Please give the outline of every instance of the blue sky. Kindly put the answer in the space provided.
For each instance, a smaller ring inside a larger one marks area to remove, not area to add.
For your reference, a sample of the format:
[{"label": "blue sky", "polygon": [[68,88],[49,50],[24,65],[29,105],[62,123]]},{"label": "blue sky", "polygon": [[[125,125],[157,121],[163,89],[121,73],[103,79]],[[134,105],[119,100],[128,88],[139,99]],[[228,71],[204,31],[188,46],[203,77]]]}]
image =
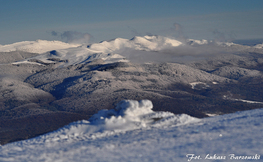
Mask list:
[{"label": "blue sky", "polygon": [[221,39],[225,40],[238,39],[248,39],[263,38],[263,0],[163,0],[0,0],[0,44],[7,44],[27,40],[35,40],[40,39],[69,41],[79,38],[89,38],[89,42],[96,42],[111,39],[118,37],[127,38],[131,38],[136,35],[143,35],[150,34],[168,36],[178,38],[209,39]]}]

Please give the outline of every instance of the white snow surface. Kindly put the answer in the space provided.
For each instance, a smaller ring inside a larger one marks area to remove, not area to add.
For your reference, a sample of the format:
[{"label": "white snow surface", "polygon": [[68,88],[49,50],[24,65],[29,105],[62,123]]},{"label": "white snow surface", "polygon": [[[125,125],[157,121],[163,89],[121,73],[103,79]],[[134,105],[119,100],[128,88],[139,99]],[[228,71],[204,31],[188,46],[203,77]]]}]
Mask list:
[{"label": "white snow surface", "polygon": [[70,44],[59,41],[53,41],[41,40],[38,40],[34,41],[24,41],[11,44],[5,45],[0,45],[0,52],[4,52],[21,51],[33,53],[37,53],[39,54],[47,52],[53,50],[64,49],[73,47],[77,47],[81,45],[82,44]]},{"label": "white snow surface", "polygon": [[193,45],[205,45],[209,43],[212,43],[210,42],[209,41],[204,39],[200,40],[189,39],[187,40],[188,44]]},{"label": "white snow surface", "polygon": [[236,101],[244,102],[254,104],[252,103],[259,104],[263,104],[263,102],[254,101],[241,99],[237,99],[230,97],[226,95],[223,95],[223,99],[226,99]]},{"label": "white snow surface", "polygon": [[192,89],[196,89],[197,84],[198,85],[200,86],[198,89],[202,88],[200,89],[205,89],[210,86],[205,83],[201,82],[191,82],[193,83],[188,83],[190,84]]},{"label": "white snow surface", "polygon": [[[94,115],[89,121],[81,121],[72,123],[56,131],[40,136],[36,138],[18,142],[11,143],[0,147],[0,161],[6,162],[7,161],[32,161],[36,162],[41,161],[54,162],[91,161],[159,161],[214,161],[216,157],[226,158],[222,161],[231,161],[235,158],[253,157],[262,160],[263,148],[263,143],[262,139],[263,127],[262,119],[263,115],[263,109],[259,109],[212,117],[201,119],[197,119],[184,114],[176,115],[166,112],[156,112],[152,111],[152,102],[148,100],[136,101],[130,100],[126,100],[119,103],[114,110],[103,110]],[[192,156],[202,158],[193,160]],[[233,161],[247,161],[238,159]]]},{"label": "white snow surface", "polygon": [[[142,60],[146,61],[153,59],[154,61],[158,61],[158,59],[172,58],[172,54],[179,52],[174,56],[184,56],[184,53],[180,53],[180,46],[190,50],[189,57],[185,56],[187,58],[192,56],[196,56],[197,53],[202,54],[203,49],[202,48],[198,51],[192,50],[191,46],[207,46],[212,41],[203,40],[199,40],[189,39],[182,42],[175,39],[170,38],[161,36],[137,36],[131,39],[118,38],[111,40],[107,41],[103,41],[99,43],[94,43],[87,46],[79,44],[70,44],[58,41],[48,41],[44,40],[30,41],[19,42],[13,44],[0,46],[0,52],[8,52],[17,50],[22,51],[35,53],[39,53],[40,55],[13,63],[15,64],[27,63],[34,64],[40,64],[44,65],[48,63],[59,63],[56,67],[65,67],[71,65],[82,63],[90,62],[97,59],[102,59],[104,63],[125,62],[129,61],[128,59]],[[241,45],[236,44],[227,42],[216,42],[217,45],[222,47],[241,48]],[[167,53],[160,56],[156,52]],[[242,46],[242,49],[249,48],[249,47]],[[259,45],[254,48],[261,48],[261,46]],[[184,58],[176,58],[180,60]]]},{"label": "white snow surface", "polygon": [[258,44],[253,47],[256,48],[262,49],[263,47],[263,42],[262,44]]},{"label": "white snow surface", "polygon": [[136,50],[155,51],[159,51],[166,48],[171,47],[176,47],[183,44],[181,42],[177,40],[165,37],[159,36],[145,36],[143,37],[137,36],[133,38],[129,40],[130,39],[117,38],[113,40],[109,41],[104,41],[100,43],[91,44],[89,48],[92,50],[100,52],[109,53],[119,50],[122,48],[131,48]]},{"label": "white snow surface", "polygon": [[[129,40],[130,39],[117,38],[113,40],[100,42],[101,43],[96,43],[92,44],[87,47],[85,45],[79,46],[75,46],[64,48],[56,48],[51,46],[44,51],[47,52],[38,56],[17,62],[13,64],[28,63],[36,63],[29,60],[35,59],[39,60],[44,63],[52,63],[53,58],[65,61],[58,67],[63,67],[75,64],[83,63],[92,61],[97,59],[101,59],[105,61],[105,63],[122,62],[127,62],[126,58],[122,54],[127,49],[139,50],[144,51],[159,51],[167,48],[176,47],[182,45],[182,42],[170,38],[159,36],[146,36],[142,37],[135,37]],[[20,50],[27,47],[20,47]],[[1,46],[0,49],[1,52]]]}]

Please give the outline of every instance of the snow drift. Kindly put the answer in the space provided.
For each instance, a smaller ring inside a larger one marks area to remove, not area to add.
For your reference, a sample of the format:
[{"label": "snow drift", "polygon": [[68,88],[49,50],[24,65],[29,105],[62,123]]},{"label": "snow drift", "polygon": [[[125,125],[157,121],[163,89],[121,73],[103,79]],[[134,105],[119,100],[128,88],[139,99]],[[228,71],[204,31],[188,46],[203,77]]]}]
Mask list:
[{"label": "snow drift", "polygon": [[[149,100],[143,100],[139,101],[131,100],[124,100],[117,104],[116,109],[106,110],[101,110],[96,114],[93,115],[88,121],[84,120],[72,123],[56,131],[41,137],[45,139],[45,141],[52,141],[65,140],[84,138],[93,139],[131,130],[146,128],[167,126],[176,125],[182,125],[194,122],[200,121],[200,119],[195,118],[185,114],[178,115],[168,112],[155,112],[152,110],[153,106],[152,102]],[[38,138],[34,139],[38,141]]]},{"label": "snow drift", "polygon": [[[97,114],[89,121],[82,121],[73,123],[57,131],[32,139],[8,144],[0,147],[0,161],[45,161],[50,162],[61,161],[65,162],[80,161],[140,161],[197,161],[192,156],[200,156],[200,161],[213,161],[220,157],[224,161],[242,161],[241,158],[254,157],[253,161],[262,159],[262,148],[263,144],[262,139],[262,121],[263,109],[259,109],[206,118],[199,120],[185,115],[177,116],[163,112],[152,112],[151,107],[151,101],[145,100],[139,102],[126,100],[121,102],[114,110],[108,110],[102,111]],[[148,126],[153,125],[153,117],[148,116],[146,121],[144,115],[154,114],[158,117],[163,117],[158,121],[164,126],[158,127],[144,127],[133,123],[147,123]],[[128,124],[132,124],[127,128],[142,128],[135,130],[125,131],[120,127]],[[92,133],[85,137],[83,133]],[[120,131],[116,131],[116,125],[118,128]],[[163,121],[169,121],[168,123]],[[191,122],[191,124],[185,124]]]}]

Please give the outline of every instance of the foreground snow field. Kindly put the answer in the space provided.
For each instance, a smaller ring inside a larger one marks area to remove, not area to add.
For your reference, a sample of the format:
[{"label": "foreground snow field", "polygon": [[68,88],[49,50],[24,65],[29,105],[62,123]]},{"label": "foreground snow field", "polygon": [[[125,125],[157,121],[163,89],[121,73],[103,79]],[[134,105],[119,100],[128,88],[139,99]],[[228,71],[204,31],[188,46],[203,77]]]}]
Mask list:
[{"label": "foreground snow field", "polygon": [[262,142],[263,126],[262,120],[263,114],[263,109],[257,109],[201,119],[194,118],[185,114],[177,115],[166,112],[156,112],[152,111],[152,102],[148,100],[143,100],[138,102],[133,100],[127,100],[119,103],[115,109],[111,110],[103,110],[99,112],[87,121],[83,121],[75,122],[56,131],[40,136],[36,138],[8,144],[0,147],[0,161],[53,161],[64,161],[62,162],[71,161],[146,161],[212,161],[216,160],[221,161],[261,161],[263,152],[263,140]]}]

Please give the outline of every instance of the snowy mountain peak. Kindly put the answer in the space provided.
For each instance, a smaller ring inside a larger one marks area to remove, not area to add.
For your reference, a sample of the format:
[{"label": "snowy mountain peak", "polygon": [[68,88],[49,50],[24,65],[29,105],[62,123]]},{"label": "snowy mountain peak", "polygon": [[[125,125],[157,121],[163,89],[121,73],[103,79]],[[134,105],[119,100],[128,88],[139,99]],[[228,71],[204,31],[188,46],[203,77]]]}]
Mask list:
[{"label": "snowy mountain peak", "polygon": [[263,42],[262,44],[258,44],[253,47],[255,48],[262,49],[263,47]]},{"label": "snowy mountain peak", "polygon": [[0,48],[0,52],[4,52],[21,51],[33,53],[37,53],[39,54],[44,53],[48,51],[62,49],[81,46],[79,45],[81,44],[70,44],[59,41],[53,41],[42,40],[38,40],[34,41],[24,41],[11,44],[5,45],[1,45]]},{"label": "snowy mountain peak", "polygon": [[[75,64],[89,62],[98,59],[104,60],[105,63],[122,62],[132,61],[144,62],[151,62],[151,60],[156,61],[163,59],[170,61],[170,59],[175,59],[172,57],[183,56],[193,56],[198,57],[198,55],[203,54],[204,49],[199,47],[210,45],[212,43],[211,49],[206,47],[204,48],[212,51],[207,52],[210,56],[212,52],[213,53],[217,53],[212,48],[219,47],[220,49],[216,48],[217,51],[223,51],[227,48],[235,50],[241,50],[251,48],[231,43],[223,42],[217,42],[213,43],[206,40],[199,40],[189,39],[184,42],[179,41],[175,39],[170,38],[161,36],[147,36],[136,36],[131,39],[118,38],[111,40],[107,41],[103,41],[99,43],[94,43],[87,46],[79,44],[70,44],[58,41],[44,41],[46,40],[28,41],[20,42],[8,45],[0,46],[0,52],[7,52],[19,50],[22,51],[41,54],[41,55],[17,62],[13,64],[28,63],[35,63],[39,64],[44,65],[52,63],[59,63],[59,67],[63,67]],[[49,52],[51,51],[55,51],[56,55]],[[184,51],[181,52],[182,48],[176,48],[178,47],[183,47]],[[169,56],[161,53],[169,53]],[[259,48],[262,46],[257,46],[255,47]],[[142,58],[139,61],[138,58]]]},{"label": "snowy mountain peak", "polygon": [[182,45],[182,42],[181,42],[177,40],[166,37],[158,36],[147,36],[141,37],[137,36],[133,38],[130,41],[136,44],[142,48],[145,48],[145,50],[156,51],[158,51],[168,47],[176,47]]},{"label": "snowy mountain peak", "polygon": [[[54,63],[54,60],[60,60],[60,66],[66,66],[74,64],[83,63],[88,61],[92,61],[96,59],[101,59],[105,61],[105,63],[120,62],[127,62],[127,60],[124,55],[125,55],[125,50],[129,49],[133,50],[142,51],[159,51],[167,48],[181,46],[182,42],[173,39],[160,36],[149,36],[139,37],[139,36],[132,39],[117,38],[113,40],[100,42],[101,43],[94,43],[86,47],[79,44],[69,44],[57,41],[45,41],[41,40],[30,42],[25,42],[14,44],[8,45],[5,47],[0,48],[0,51],[9,51],[20,50],[28,52],[43,53],[43,54],[29,59],[14,63],[14,64],[27,63],[35,63],[39,64],[43,63],[45,64]],[[33,60],[40,60],[38,61],[32,61]]]},{"label": "snowy mountain peak", "polygon": [[100,43],[96,43],[89,46],[89,49],[96,51],[105,52],[103,53],[108,53],[119,50],[122,48],[131,48],[137,50],[154,51],[158,51],[168,47],[175,47],[183,44],[182,43],[182,42],[169,38],[160,36],[145,36],[143,37],[137,36],[130,39],[131,40],[121,38],[117,38],[113,40],[108,41],[104,41]]},{"label": "snowy mountain peak", "polygon": [[190,45],[204,45],[209,43],[209,41],[204,39],[201,40],[189,39],[188,38],[187,43]]}]

